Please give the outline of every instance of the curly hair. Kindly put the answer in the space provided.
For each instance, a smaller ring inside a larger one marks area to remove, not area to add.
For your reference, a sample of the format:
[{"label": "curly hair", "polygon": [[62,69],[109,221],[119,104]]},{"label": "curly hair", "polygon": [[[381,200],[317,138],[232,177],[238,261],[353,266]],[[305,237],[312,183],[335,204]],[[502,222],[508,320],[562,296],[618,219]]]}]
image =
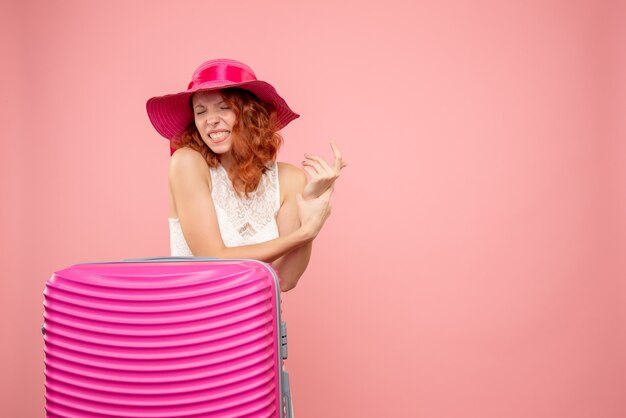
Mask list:
[{"label": "curly hair", "polygon": [[[256,189],[269,162],[275,161],[277,153],[283,141],[282,137],[278,131],[278,122],[277,111],[272,104],[262,101],[254,94],[246,90],[238,88],[228,88],[219,90],[223,98],[234,111],[237,118],[232,131],[232,147],[230,151],[232,156],[232,164],[230,168],[233,176],[233,187],[238,193],[247,195]],[[201,153],[210,167],[217,167],[220,157],[212,151],[202,139],[193,119],[185,130],[171,141],[171,146],[175,150],[185,147],[191,148]]]}]

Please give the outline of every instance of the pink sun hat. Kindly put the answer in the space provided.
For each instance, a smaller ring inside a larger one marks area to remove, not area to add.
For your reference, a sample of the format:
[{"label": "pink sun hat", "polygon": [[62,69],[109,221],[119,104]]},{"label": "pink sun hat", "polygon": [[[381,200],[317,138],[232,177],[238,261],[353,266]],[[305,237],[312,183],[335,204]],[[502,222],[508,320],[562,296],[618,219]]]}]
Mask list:
[{"label": "pink sun hat", "polygon": [[231,87],[236,87],[250,91],[263,101],[273,104],[277,111],[279,130],[301,115],[291,110],[284,99],[279,95],[274,87],[268,83],[257,79],[252,69],[244,63],[231,59],[214,59],[201,64],[194,72],[186,91],[151,98],[146,102],[147,113],[152,124],[159,134],[170,140],[183,131],[194,118],[193,112],[190,105],[189,100],[192,94],[198,91],[205,91],[221,89]]}]

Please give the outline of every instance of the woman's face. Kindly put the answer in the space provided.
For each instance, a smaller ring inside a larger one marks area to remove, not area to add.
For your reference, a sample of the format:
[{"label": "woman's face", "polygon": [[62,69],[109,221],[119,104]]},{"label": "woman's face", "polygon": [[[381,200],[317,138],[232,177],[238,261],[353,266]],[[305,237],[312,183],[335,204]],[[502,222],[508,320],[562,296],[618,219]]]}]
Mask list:
[{"label": "woman's face", "polygon": [[236,122],[236,115],[234,111],[224,100],[219,91],[197,92],[192,96],[192,105],[195,121],[195,125],[203,140],[215,154],[222,154],[228,152],[232,146],[232,130]]}]

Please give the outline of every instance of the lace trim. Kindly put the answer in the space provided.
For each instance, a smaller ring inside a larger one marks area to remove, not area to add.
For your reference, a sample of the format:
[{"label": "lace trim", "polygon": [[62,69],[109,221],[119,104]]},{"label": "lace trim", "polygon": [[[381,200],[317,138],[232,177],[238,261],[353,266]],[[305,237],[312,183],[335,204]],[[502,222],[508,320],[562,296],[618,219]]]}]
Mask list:
[{"label": "lace trim", "polygon": [[222,209],[234,228],[242,238],[249,238],[255,235],[274,219],[278,210],[278,187],[276,162],[264,173],[256,190],[250,193],[248,197],[238,195],[234,189],[225,169],[219,164],[217,168],[211,169],[212,185],[212,195],[215,205]]}]

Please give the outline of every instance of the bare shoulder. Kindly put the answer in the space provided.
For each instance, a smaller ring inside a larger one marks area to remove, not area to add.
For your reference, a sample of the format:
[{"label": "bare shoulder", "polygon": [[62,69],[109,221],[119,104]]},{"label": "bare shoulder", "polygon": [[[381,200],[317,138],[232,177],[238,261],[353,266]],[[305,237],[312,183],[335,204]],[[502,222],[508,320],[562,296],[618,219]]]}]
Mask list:
[{"label": "bare shoulder", "polygon": [[277,162],[281,207],[287,197],[288,200],[295,199],[296,194],[302,193],[306,183],[306,175],[303,170],[289,163]]},{"label": "bare shoulder", "polygon": [[205,160],[199,152],[190,148],[180,148],[174,152],[174,153],[170,158],[169,166],[175,170],[179,170],[191,167],[195,169],[203,168],[204,165],[208,168]]},{"label": "bare shoulder", "polygon": [[208,174],[209,166],[203,156],[197,151],[190,148],[180,148],[170,157],[169,170],[171,175],[175,175],[193,173],[199,174],[206,171]]},{"label": "bare shoulder", "polygon": [[180,148],[170,157],[169,166],[169,174],[170,180],[178,180],[196,178],[210,178],[208,165],[201,153],[190,148]]},{"label": "bare shoulder", "polygon": [[292,164],[283,162],[277,162],[279,177],[279,182],[282,189],[289,190],[296,190],[296,193],[302,191],[306,182],[306,175],[304,171],[298,167]]}]

